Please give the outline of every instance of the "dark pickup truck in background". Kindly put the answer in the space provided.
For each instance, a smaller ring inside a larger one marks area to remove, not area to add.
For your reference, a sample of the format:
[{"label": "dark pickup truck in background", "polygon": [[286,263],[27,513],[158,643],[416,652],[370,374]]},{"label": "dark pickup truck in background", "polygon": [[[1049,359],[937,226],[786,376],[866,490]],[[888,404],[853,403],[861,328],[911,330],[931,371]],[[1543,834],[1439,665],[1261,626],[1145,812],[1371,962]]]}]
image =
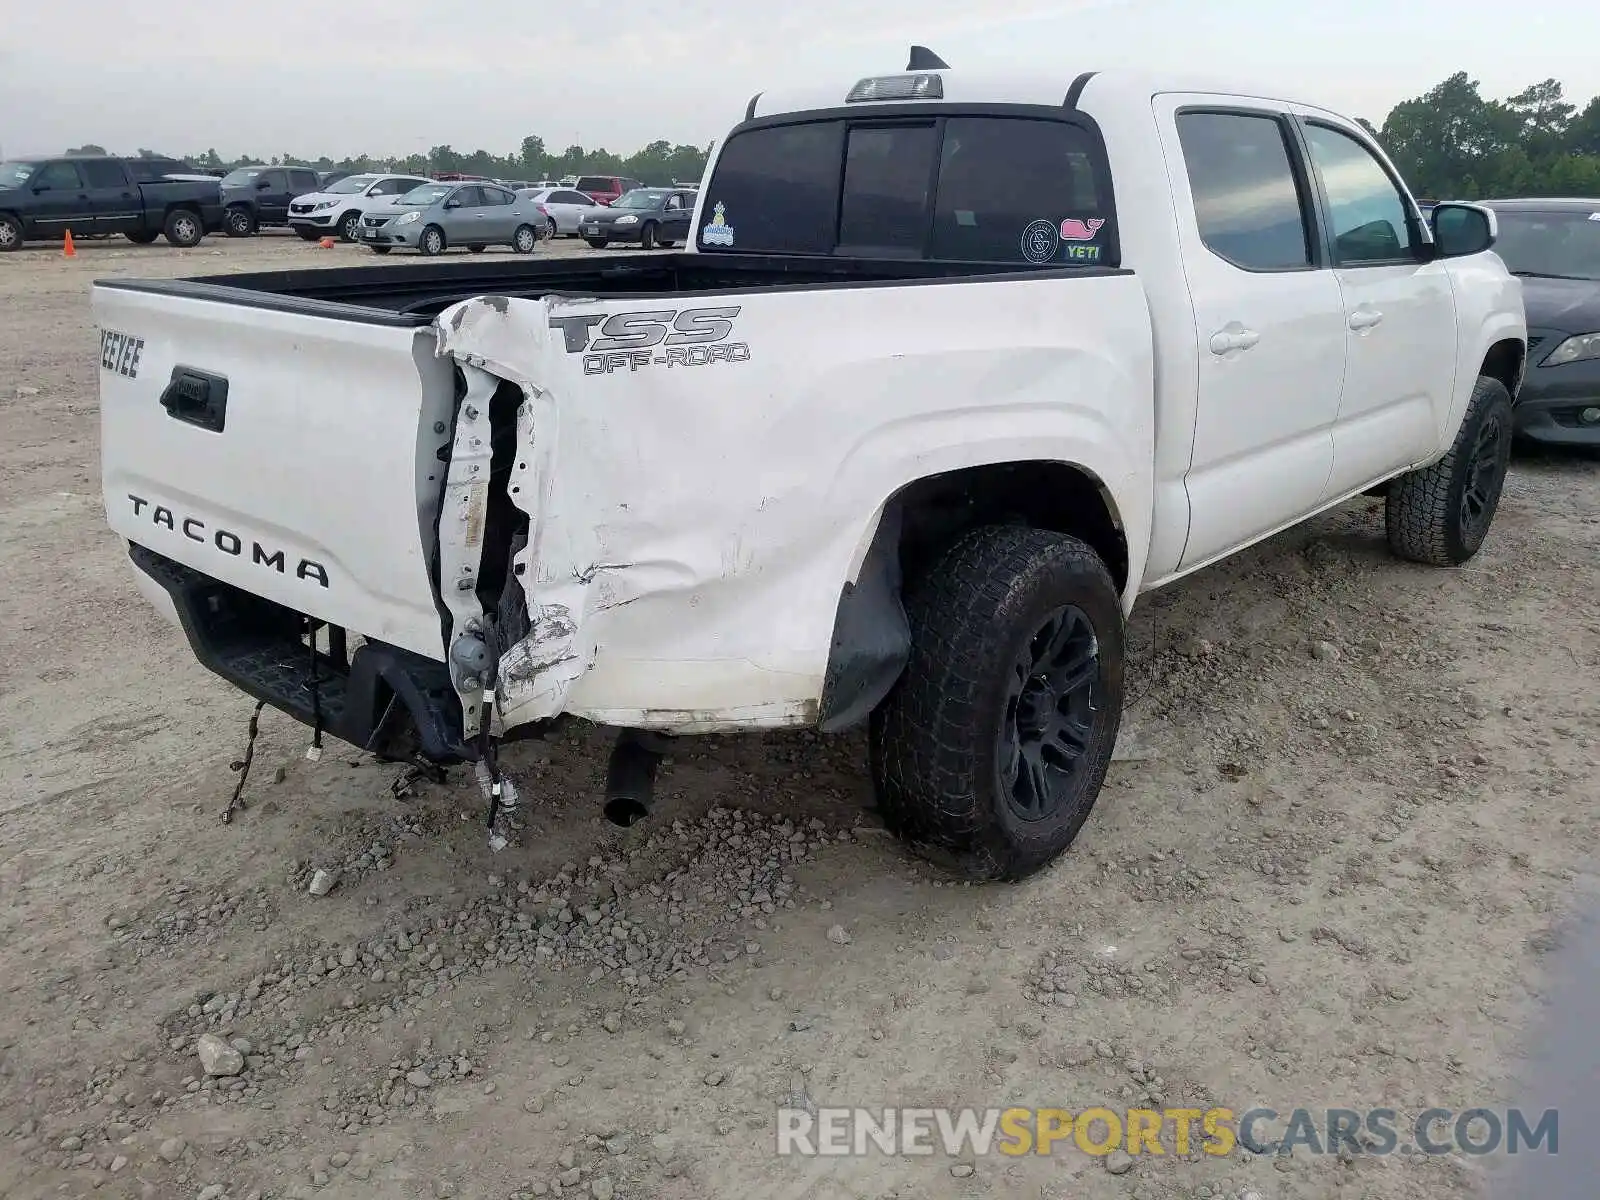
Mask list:
[{"label": "dark pickup truck in background", "polygon": [[60,156],[12,160],[0,164],[0,253],[18,249],[27,240],[60,240],[69,229],[77,237],[120,233],[136,244],[149,244],[162,234],[173,246],[190,247],[198,244],[206,233],[222,229],[221,193],[218,183],[193,177],[173,178],[174,171],[156,175],[148,160],[98,156]]},{"label": "dark pickup truck in background", "polygon": [[289,205],[295,197],[318,191],[323,186],[318,172],[310,168],[264,166],[241,167],[224,176],[221,183],[226,234],[231,237],[250,236],[263,227],[282,227],[288,225]]}]

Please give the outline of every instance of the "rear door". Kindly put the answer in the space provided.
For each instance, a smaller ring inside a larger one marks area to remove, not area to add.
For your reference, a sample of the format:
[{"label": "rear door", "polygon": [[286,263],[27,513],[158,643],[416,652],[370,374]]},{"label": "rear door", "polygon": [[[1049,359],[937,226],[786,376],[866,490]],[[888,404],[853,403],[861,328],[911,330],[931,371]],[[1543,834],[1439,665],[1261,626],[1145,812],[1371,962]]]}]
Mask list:
[{"label": "rear door", "polygon": [[1406,191],[1361,135],[1329,114],[1301,109],[1304,136],[1323,206],[1334,273],[1341,290],[1348,348],[1341,400],[1334,432],[1334,466],[1324,494],[1330,500],[1369,485],[1374,480],[1430,458],[1440,444],[1451,410],[1457,362],[1457,316],[1446,262],[1420,262],[1423,239],[1419,217]]},{"label": "rear door", "polygon": [[497,186],[483,185],[481,189],[485,203],[484,208],[485,219],[484,226],[492,242],[510,242],[517,226],[522,222],[523,215],[516,204],[515,194]]},{"label": "rear door", "polygon": [[115,158],[84,160],[78,165],[84,176],[94,222],[93,229],[98,233],[116,233],[136,231],[143,225],[143,201],[124,165]]},{"label": "rear door", "polygon": [[1262,101],[1221,102],[1214,96],[1165,95],[1155,97],[1156,118],[1165,145],[1198,344],[1197,410],[1191,462],[1186,478],[1191,510],[1189,533],[1179,567],[1197,566],[1312,512],[1324,495],[1333,462],[1333,428],[1341,395],[1346,337],[1342,297],[1316,234],[1314,195],[1292,119],[1284,108]]}]

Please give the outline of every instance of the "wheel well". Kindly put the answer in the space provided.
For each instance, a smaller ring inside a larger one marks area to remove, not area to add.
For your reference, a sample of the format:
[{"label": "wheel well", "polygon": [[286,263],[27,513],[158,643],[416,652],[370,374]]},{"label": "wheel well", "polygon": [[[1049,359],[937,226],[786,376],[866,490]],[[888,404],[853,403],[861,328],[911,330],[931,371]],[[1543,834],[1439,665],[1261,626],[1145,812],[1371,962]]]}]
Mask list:
[{"label": "wheel well", "polygon": [[965,532],[980,525],[1009,524],[1029,526],[1075,536],[1089,545],[1107,566],[1119,591],[1126,587],[1129,571],[1127,539],[1101,483],[1081,467],[1054,461],[1018,461],[962,469],[920,479],[890,496],[855,580],[845,584],[841,592],[819,710],[819,727],[827,732],[859,725],[893,688],[910,654],[910,631],[901,598],[902,580],[918,576]]},{"label": "wheel well", "polygon": [[1505,339],[1493,345],[1487,352],[1479,375],[1495,378],[1503,384],[1515,399],[1524,370],[1526,349],[1524,343],[1515,339]]},{"label": "wheel well", "polygon": [[899,544],[900,567],[907,577],[914,576],[967,530],[986,524],[1021,524],[1078,537],[1093,548],[1107,566],[1120,592],[1129,577],[1127,540],[1100,481],[1080,467],[1057,461],[1022,461],[967,468],[921,479],[899,491],[889,502],[902,516]]}]

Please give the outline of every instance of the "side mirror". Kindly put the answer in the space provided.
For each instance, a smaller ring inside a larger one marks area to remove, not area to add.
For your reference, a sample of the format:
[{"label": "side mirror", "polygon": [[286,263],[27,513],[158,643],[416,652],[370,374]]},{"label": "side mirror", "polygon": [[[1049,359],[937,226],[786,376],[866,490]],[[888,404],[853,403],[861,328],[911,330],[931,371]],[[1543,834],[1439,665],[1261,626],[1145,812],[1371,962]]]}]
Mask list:
[{"label": "side mirror", "polygon": [[453,199],[446,202],[444,206],[445,209],[456,209],[461,207],[461,202]]},{"label": "side mirror", "polygon": [[1437,258],[1463,257],[1482,253],[1492,248],[1498,236],[1497,218],[1493,210],[1479,205],[1449,202],[1436,204],[1429,215]]}]

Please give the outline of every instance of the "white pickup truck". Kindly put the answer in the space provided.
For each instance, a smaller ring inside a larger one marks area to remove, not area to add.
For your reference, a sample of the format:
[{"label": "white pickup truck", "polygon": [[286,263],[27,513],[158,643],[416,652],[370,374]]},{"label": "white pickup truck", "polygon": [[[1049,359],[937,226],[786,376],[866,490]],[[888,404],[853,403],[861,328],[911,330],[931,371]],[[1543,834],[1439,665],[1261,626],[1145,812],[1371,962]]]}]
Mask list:
[{"label": "white pickup truck", "polygon": [[1502,489],[1527,341],[1520,287],[1492,252],[1496,219],[1481,207],[1441,203],[1427,220],[1363,127],[1331,112],[1271,95],[1097,73],[1033,80],[965,73],[916,53],[906,73],[755,97],[710,164],[686,254],[368,267],[172,281],[104,280],[92,294],[102,333],[103,486],[110,524],[128,543],[140,588],[180,623],[200,660],[249,694],[386,757],[488,763],[498,742],[569,715],[618,730],[606,811],[623,824],[644,814],[661,734],[870,724],[871,765],[884,817],[911,844],[976,879],[1021,878],[1071,843],[1101,790],[1123,707],[1124,622],[1138,597],[1364,491],[1386,496],[1388,541],[1402,559],[1460,565],[1482,546]]}]

